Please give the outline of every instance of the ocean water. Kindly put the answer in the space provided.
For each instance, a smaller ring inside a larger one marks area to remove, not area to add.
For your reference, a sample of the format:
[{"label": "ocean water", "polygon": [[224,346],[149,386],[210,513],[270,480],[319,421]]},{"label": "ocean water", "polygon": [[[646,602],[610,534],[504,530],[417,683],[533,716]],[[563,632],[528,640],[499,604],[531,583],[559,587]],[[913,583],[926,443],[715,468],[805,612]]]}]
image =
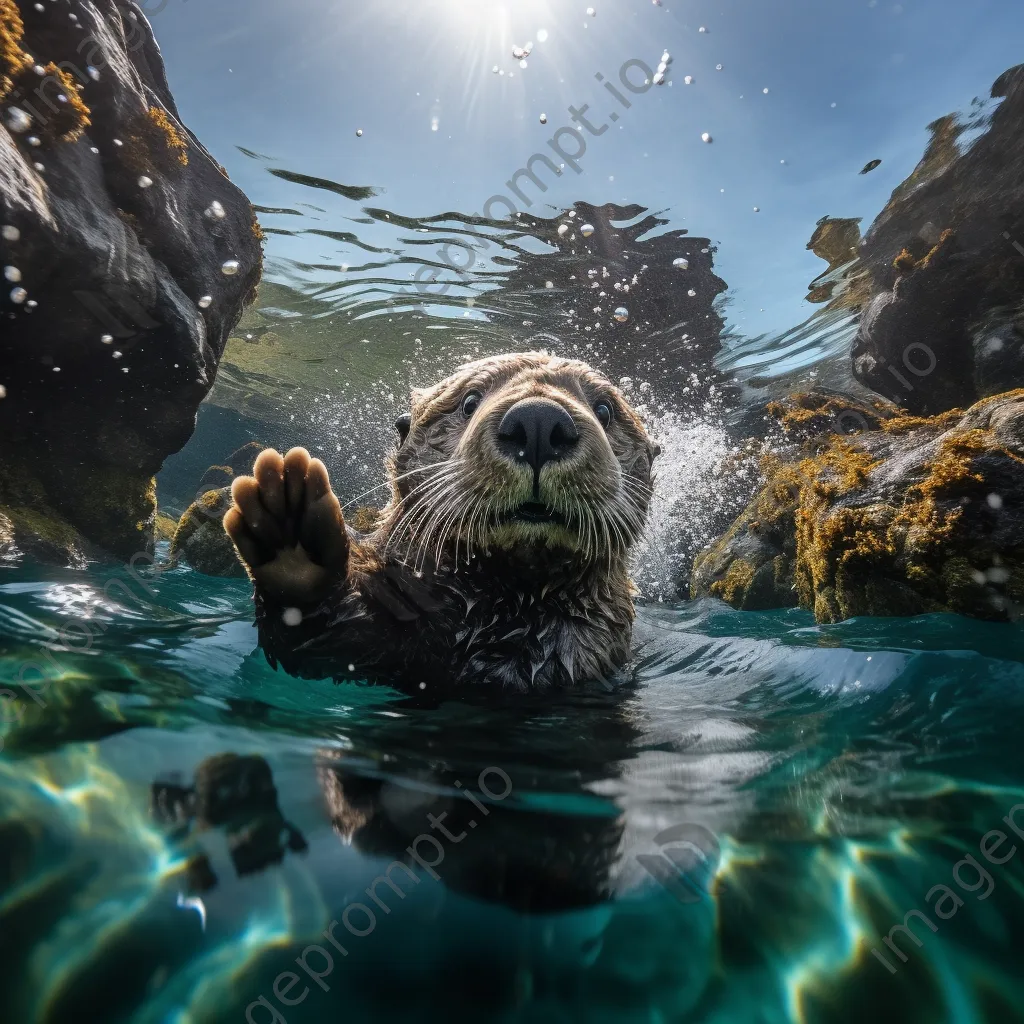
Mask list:
[{"label": "ocean water", "polygon": [[[622,684],[549,697],[445,703],[374,687],[294,679],[270,668],[256,645],[250,584],[167,564],[166,544],[133,566],[96,561],[83,570],[0,561],[0,1024],[416,1024],[860,1024],[982,1024],[1024,1021],[1024,635],[1021,628],[940,615],[819,625],[803,610],[751,613],[679,598],[692,556],[726,526],[757,483],[757,455],[744,440],[764,430],[764,401],[818,384],[865,395],[851,375],[859,255],[818,256],[809,245],[822,217],[844,218],[866,233],[921,161],[937,119],[955,112],[964,128],[944,157],[965,157],[990,124],[992,82],[1020,59],[1024,6],[1011,0],[653,0],[437,0],[360,4],[339,0],[146,0],[181,119],[251,199],[266,237],[260,296],[233,332],[190,441],[157,477],[160,511],[177,517],[195,497],[205,471],[248,442],[305,446],[326,462],[343,502],[375,487],[410,390],[479,355],[537,347],[590,360],[618,382],[664,447],[649,530],[634,567],[641,592],[634,661]],[[538,152],[540,182],[514,176]],[[664,81],[639,84],[667,56]],[[988,251],[979,231],[964,243]]]},{"label": "ocean water", "polygon": [[1019,1019],[1024,891],[1024,763],[1019,734],[1024,692],[1024,641],[1018,628],[939,616],[816,626],[806,612],[738,613],[717,602],[647,604],[640,611],[631,683],[551,698],[480,704],[411,700],[387,689],[295,680],[268,667],[256,645],[247,582],[209,578],[158,562],[154,569],[96,565],[86,572],[22,567],[0,569],[0,651],[5,679],[23,679],[0,759],[0,1020],[61,1022],[368,1021],[860,1021],[981,1022]]}]

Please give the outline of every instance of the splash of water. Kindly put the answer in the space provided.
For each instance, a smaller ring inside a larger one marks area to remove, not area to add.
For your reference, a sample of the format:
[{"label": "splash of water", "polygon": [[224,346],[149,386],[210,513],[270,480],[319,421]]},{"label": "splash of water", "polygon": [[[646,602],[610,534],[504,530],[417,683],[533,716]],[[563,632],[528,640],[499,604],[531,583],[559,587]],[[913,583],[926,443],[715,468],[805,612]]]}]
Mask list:
[{"label": "splash of water", "polygon": [[[726,428],[721,397],[712,385],[706,396],[687,411],[652,408],[648,400],[650,384],[635,385],[627,379],[622,388],[643,417],[652,436],[663,449],[655,464],[655,489],[646,532],[633,562],[633,576],[643,601],[673,600],[686,591],[686,584],[695,556],[727,527],[749,499],[760,478],[756,453],[736,446]],[[693,391],[699,386],[694,376]]]}]

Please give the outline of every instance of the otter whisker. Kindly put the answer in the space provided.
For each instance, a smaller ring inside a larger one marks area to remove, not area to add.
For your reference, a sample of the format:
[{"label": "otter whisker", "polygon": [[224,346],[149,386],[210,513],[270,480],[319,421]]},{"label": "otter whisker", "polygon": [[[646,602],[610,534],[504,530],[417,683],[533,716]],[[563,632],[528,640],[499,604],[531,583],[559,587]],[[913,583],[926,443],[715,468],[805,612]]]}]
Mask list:
[{"label": "otter whisker", "polygon": [[[414,475],[427,472],[435,466],[428,465],[415,468],[403,474],[397,476],[392,480],[386,480],[379,484],[365,491],[346,502],[341,506],[343,510],[349,507],[356,502],[378,490],[386,487],[390,487],[402,480]],[[440,465],[447,465],[447,463],[443,463]]]},{"label": "otter whisker", "polygon": [[448,472],[438,473],[432,480],[421,486],[425,490],[411,506],[404,511],[397,521],[391,528],[385,550],[386,551],[394,544],[402,540],[405,534],[411,533],[425,513],[428,521],[432,510],[431,503],[437,498],[443,496],[445,491],[450,488],[457,478],[457,467]]}]

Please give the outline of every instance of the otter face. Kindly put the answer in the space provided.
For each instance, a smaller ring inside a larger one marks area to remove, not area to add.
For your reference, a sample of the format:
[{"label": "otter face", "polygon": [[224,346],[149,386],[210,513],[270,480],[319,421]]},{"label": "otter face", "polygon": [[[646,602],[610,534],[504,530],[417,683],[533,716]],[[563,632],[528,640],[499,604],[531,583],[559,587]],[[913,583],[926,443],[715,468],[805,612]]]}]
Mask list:
[{"label": "otter face", "polygon": [[410,416],[397,422],[402,441],[392,463],[395,481],[393,498],[384,518],[390,546],[409,554],[418,565],[432,555],[439,561],[446,550],[466,551],[560,549],[583,561],[623,556],[642,532],[652,491],[651,466],[657,451],[639,418],[611,382],[584,363],[537,353],[500,356],[470,363],[433,388],[414,392]]}]

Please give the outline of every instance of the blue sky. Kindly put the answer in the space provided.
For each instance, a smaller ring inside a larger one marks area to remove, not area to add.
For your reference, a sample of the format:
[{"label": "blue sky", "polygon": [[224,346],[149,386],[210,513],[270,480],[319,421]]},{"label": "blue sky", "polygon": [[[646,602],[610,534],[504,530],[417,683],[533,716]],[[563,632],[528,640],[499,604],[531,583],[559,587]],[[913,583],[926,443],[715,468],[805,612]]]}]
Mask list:
[{"label": "blue sky", "polygon": [[[472,214],[568,120],[567,105],[589,103],[596,124],[617,105],[593,77],[597,71],[614,80],[623,61],[637,57],[654,66],[665,48],[672,54],[671,84],[650,89],[601,137],[589,138],[580,176],[566,172],[542,198],[551,204],[629,202],[665,212],[672,225],[711,237],[719,248],[715,269],[730,284],[729,324],[742,335],[783,330],[814,312],[803,300],[807,284],[825,266],[804,247],[822,215],[863,217],[865,228],[920,157],[927,139],[926,123],[986,93],[998,74],[1021,59],[1024,5],[1016,0],[709,0],[591,0],[597,15],[587,17],[588,0],[291,0],[146,0],[181,116],[258,205],[282,206],[321,201],[327,226],[374,241],[378,226],[353,226],[343,215],[358,216],[358,204],[318,195],[268,174],[267,165],[385,191],[374,204],[416,217],[453,209]],[[267,253],[324,257],[324,240],[272,238]],[[525,70],[512,58],[512,45],[534,44]],[[273,157],[269,165],[244,157],[236,145]],[[857,172],[875,157],[884,162],[868,176]]]}]

